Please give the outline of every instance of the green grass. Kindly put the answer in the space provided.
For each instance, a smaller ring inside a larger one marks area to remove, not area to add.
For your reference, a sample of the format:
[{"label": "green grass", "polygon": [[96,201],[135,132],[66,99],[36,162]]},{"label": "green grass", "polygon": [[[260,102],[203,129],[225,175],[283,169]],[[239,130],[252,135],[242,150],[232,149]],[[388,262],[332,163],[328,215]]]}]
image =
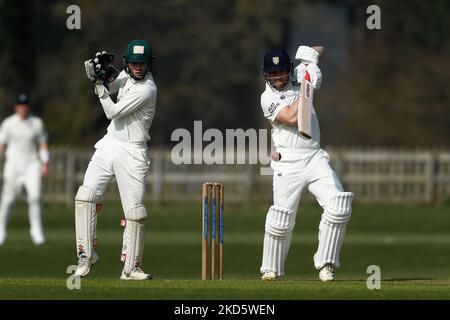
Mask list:
[{"label": "green grass", "polygon": [[315,280],[294,280],[274,282],[264,282],[257,280],[228,280],[219,282],[192,280],[158,280],[143,282],[126,282],[110,279],[95,279],[91,278],[81,279],[81,290],[67,290],[66,285],[66,280],[51,278],[4,279],[0,280],[0,293],[3,298],[14,299],[56,298],[71,299],[188,299],[192,300],[199,299],[286,299],[290,300],[307,299],[450,299],[449,287],[450,281],[383,281],[381,290],[368,290],[365,281],[342,280],[331,283],[322,283]]},{"label": "green grass", "polygon": [[[298,216],[291,249],[286,266],[286,276],[283,281],[268,283],[260,281],[259,267],[261,261],[263,232],[266,208],[226,208],[225,235],[224,281],[199,281],[200,271],[200,213],[198,207],[176,207],[150,208],[143,269],[155,275],[155,280],[144,282],[126,282],[118,280],[122,266],[119,258],[121,246],[122,229],[119,225],[121,216],[120,205],[108,202],[100,214],[98,231],[99,245],[96,249],[101,258],[88,277],[81,280],[81,290],[67,290],[67,266],[76,264],[73,212],[64,205],[44,205],[44,221],[48,243],[41,247],[33,246],[29,237],[26,207],[23,203],[15,206],[10,223],[7,241],[0,249],[0,299],[283,299],[450,299],[450,239],[449,226],[450,206],[416,206],[356,205],[341,254],[342,267],[337,270],[337,280],[333,283],[322,283],[317,280],[317,273],[312,264],[312,257],[317,245],[317,229],[321,212],[317,205],[309,205],[302,208]],[[368,290],[366,284],[368,265],[380,265],[382,279],[381,290]]]}]

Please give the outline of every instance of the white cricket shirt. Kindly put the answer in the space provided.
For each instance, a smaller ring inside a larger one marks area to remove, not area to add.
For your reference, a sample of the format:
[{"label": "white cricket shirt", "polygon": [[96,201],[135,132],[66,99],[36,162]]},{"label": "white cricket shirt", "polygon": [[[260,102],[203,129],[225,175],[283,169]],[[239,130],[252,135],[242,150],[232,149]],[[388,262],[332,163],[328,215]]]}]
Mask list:
[{"label": "white cricket shirt", "polygon": [[19,115],[15,114],[6,118],[2,123],[0,129],[0,144],[6,145],[6,160],[13,161],[16,166],[25,165],[34,161],[39,161],[38,152],[40,144],[47,142],[47,134],[41,119],[31,114],[25,119],[21,119]]},{"label": "white cricket shirt", "polygon": [[109,86],[109,92],[112,94],[118,92],[117,103],[113,102],[108,93],[105,93],[100,99],[102,106],[107,117],[111,122],[107,129],[107,133],[104,137],[112,137],[122,142],[133,144],[140,147],[144,147],[150,138],[149,132],[155,113],[156,106],[157,88],[150,72],[143,80],[137,81],[132,78],[123,70],[119,75]]},{"label": "white cricket shirt", "polygon": [[270,122],[273,128],[272,138],[276,149],[284,148],[293,149],[310,149],[315,150],[320,148],[320,130],[317,116],[313,107],[311,132],[312,130],[312,139],[305,139],[298,131],[298,127],[280,123],[275,120],[279,112],[284,108],[291,105],[300,95],[300,86],[294,85],[290,83],[281,91],[276,90],[274,89],[266,83],[266,88],[261,97],[261,105],[264,115]]}]

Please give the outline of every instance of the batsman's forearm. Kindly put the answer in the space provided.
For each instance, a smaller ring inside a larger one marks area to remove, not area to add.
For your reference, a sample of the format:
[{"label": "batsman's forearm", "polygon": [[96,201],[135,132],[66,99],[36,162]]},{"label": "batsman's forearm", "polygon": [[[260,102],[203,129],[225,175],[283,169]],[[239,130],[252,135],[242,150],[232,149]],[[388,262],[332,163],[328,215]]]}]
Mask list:
[{"label": "batsman's forearm", "polygon": [[5,146],[4,144],[0,144],[0,159],[3,157]]},{"label": "batsman's forearm", "polygon": [[277,116],[275,120],[278,122],[291,126],[297,126],[298,111],[299,105],[299,99],[297,99],[292,105],[284,107],[285,108],[281,109]]},{"label": "batsman's forearm", "polygon": [[298,118],[298,111],[300,103],[298,98],[289,108],[289,115],[288,120],[286,124],[290,126],[297,126]]}]

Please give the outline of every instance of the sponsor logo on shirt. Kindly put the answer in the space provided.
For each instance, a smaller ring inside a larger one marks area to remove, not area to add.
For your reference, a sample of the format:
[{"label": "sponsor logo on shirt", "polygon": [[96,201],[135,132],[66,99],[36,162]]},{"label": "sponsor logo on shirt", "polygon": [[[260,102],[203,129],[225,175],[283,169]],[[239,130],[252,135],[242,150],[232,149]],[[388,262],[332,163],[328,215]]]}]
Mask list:
[{"label": "sponsor logo on shirt", "polygon": [[273,114],[276,109],[280,104],[279,102],[277,103],[271,103],[270,107],[268,108],[268,112],[271,114]]}]

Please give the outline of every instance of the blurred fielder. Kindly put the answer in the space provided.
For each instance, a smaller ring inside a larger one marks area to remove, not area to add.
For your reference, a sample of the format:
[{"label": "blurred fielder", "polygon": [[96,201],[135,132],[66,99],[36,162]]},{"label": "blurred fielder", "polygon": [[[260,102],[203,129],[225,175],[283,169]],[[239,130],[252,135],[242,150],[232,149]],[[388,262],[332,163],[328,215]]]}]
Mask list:
[{"label": "blurred fielder", "polygon": [[319,270],[319,278],[323,281],[334,280],[334,269],[339,267],[339,254],[343,241],[347,224],[351,215],[352,192],[345,192],[339,179],[329,164],[329,155],[320,146],[320,132],[316,112],[312,108],[311,125],[311,140],[300,135],[297,125],[298,113],[300,106],[300,88],[299,84],[308,71],[312,85],[316,90],[320,87],[322,76],[317,64],[319,53],[310,47],[300,46],[296,57],[302,61],[294,70],[290,58],[284,50],[276,49],[265,54],[264,58],[263,71],[266,87],[261,96],[261,105],[265,116],[270,122],[273,128],[272,138],[276,149],[270,164],[274,171],[273,180],[273,204],[270,208],[266,217],[262,264],[261,268],[262,280],[275,280],[284,275],[284,265],[290,247],[292,232],[294,228],[297,210],[302,192],[305,187],[314,195],[323,209],[318,235],[319,241],[318,247],[313,259],[315,268]]},{"label": "blurred fielder", "polygon": [[[157,89],[151,73],[154,59],[151,46],[145,41],[136,40],[129,43],[123,55],[124,70],[119,74],[111,64],[113,56],[105,52],[97,53],[95,58],[84,62],[88,78],[95,84],[95,92],[99,99],[106,116],[111,122],[104,137],[95,144],[96,151],[91,159],[85,174],[83,185],[79,187],[75,200],[76,242],[79,261],[76,275],[85,276],[89,273],[91,265],[95,264],[99,259],[93,248],[96,233],[98,201],[103,194],[109,182],[115,177],[117,182],[125,218],[122,225],[124,226],[123,244],[121,257],[124,265],[120,280],[143,280],[152,279],[152,275],[142,272],[141,265],[143,255],[145,232],[144,222],[148,218],[143,202],[146,178],[149,170],[149,163],[147,143],[150,138],[149,132],[155,112]],[[118,93],[116,103],[109,96],[114,93]]]},{"label": "blurred fielder", "polygon": [[28,213],[30,225],[30,233],[32,240],[35,245],[41,245],[45,243],[45,238],[42,225],[40,201],[41,193],[41,176],[46,176],[48,173],[49,151],[48,153],[47,135],[42,120],[34,115],[30,114],[30,106],[28,98],[25,94],[21,94],[18,98],[15,107],[15,114],[5,119],[1,125],[0,130],[0,158],[2,157],[6,145],[6,160],[4,165],[3,178],[4,180],[0,208],[0,246],[4,243],[6,236],[6,228],[11,207],[18,193],[25,187],[29,209]]}]

